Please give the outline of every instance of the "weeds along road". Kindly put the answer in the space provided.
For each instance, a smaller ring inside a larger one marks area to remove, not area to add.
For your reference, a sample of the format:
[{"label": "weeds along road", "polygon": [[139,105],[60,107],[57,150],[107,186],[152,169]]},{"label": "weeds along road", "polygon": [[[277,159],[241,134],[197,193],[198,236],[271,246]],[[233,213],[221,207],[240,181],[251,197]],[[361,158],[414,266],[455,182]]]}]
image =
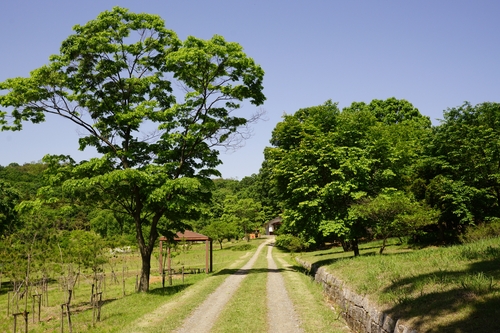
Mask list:
[{"label": "weeds along road", "polygon": [[[310,293],[311,286],[303,285],[313,283],[300,273],[287,269],[279,268],[273,257],[273,249],[274,239],[271,238],[262,243],[244,266],[229,276],[192,311],[179,324],[172,327],[179,317],[173,310],[182,306],[184,302],[189,303],[189,299],[201,294],[204,290],[203,284],[207,279],[186,289],[178,299],[164,304],[151,313],[134,322],[126,331],[127,333],[142,332],[175,332],[179,333],[226,332],[266,332],[280,333],[334,332],[345,333],[349,331],[345,325],[331,309],[327,308],[326,304]],[[229,312],[234,311],[234,297],[241,297],[254,298],[262,303],[250,303],[249,307],[262,307],[263,318],[253,318],[255,325],[251,323],[241,327],[236,322],[248,315],[247,309],[238,310],[242,313],[234,317],[223,318]],[[246,278],[250,282],[254,279],[261,279],[257,282],[257,287],[252,290],[243,290],[242,297],[242,283]],[[286,284],[296,292],[294,301],[290,298],[286,288]],[[286,262],[278,258],[281,267],[287,266]],[[258,290],[262,287],[261,291],[256,294],[253,290]],[[287,275],[287,282],[282,275]],[[263,258],[267,251],[267,257]]]}]

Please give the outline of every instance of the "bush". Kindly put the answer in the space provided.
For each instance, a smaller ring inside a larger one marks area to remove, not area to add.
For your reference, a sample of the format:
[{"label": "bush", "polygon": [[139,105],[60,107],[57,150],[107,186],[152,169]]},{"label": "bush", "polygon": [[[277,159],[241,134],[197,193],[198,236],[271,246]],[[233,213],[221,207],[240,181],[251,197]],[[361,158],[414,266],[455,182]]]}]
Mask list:
[{"label": "bush", "polygon": [[460,241],[464,243],[468,243],[477,241],[483,239],[491,238],[500,236],[500,218],[494,218],[489,221],[476,226],[472,226],[468,227],[464,234],[460,236]]},{"label": "bush", "polygon": [[243,243],[245,244],[234,245],[236,246],[231,247],[231,250],[236,251],[246,251],[251,250],[255,247],[253,245],[248,243]]},{"label": "bush", "polygon": [[284,234],[276,236],[275,241],[276,246],[287,250],[291,252],[296,252],[301,251],[307,249],[308,245],[301,238],[294,236],[290,234]]}]

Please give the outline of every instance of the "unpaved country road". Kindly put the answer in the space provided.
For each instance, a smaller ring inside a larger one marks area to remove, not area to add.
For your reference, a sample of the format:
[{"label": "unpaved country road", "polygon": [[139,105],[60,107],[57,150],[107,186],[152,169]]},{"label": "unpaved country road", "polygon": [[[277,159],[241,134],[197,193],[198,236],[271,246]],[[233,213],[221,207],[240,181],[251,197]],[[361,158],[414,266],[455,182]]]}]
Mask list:
[{"label": "unpaved country road", "polygon": [[254,264],[261,251],[267,246],[268,273],[267,286],[267,298],[268,314],[269,332],[278,333],[284,332],[291,333],[301,333],[302,331],[299,327],[299,320],[293,308],[292,302],[288,296],[283,278],[279,272],[278,268],[272,257],[272,252],[274,239],[269,239],[258,247],[251,259],[238,271],[234,274],[228,277],[186,320],[180,329],[175,331],[179,333],[201,333],[210,332],[219,315],[238,288],[245,277]]},{"label": "unpaved country road", "polygon": [[272,252],[273,246],[269,246],[267,255],[268,265],[267,296],[268,314],[269,332],[292,332],[302,332],[299,326],[300,324],[292,303],[285,288],[285,283],[272,256]]},{"label": "unpaved country road", "polygon": [[[243,281],[251,271],[261,251],[267,250],[267,276],[266,295],[261,295],[267,298],[267,332],[278,333],[284,332],[291,333],[302,333],[301,323],[287,292],[284,279],[273,258],[272,253],[275,238],[271,238],[260,245],[245,265],[235,273],[227,277],[222,284],[201,303],[173,332],[182,333],[197,333],[210,332],[217,321],[220,314],[224,312],[226,306],[238,289]],[[167,303],[146,316],[140,318],[126,333],[139,332],[149,332],[158,331],[154,328],[165,319],[164,315],[175,303]],[[189,287],[178,301],[182,302],[182,297],[189,297],[190,292]]]},{"label": "unpaved country road", "polygon": [[196,309],[191,316],[186,319],[182,327],[175,332],[182,333],[190,333],[194,332],[199,333],[209,332],[227,303],[238,288],[250,269],[252,268],[261,251],[267,246],[268,271],[267,288],[268,319],[269,323],[269,332],[278,333],[284,332],[293,333],[300,333],[299,322],[296,315],[291,301],[288,296],[283,279],[272,257],[272,252],[274,239],[270,239],[259,246],[255,253],[245,266],[234,274],[228,277],[218,289],[213,293]]},{"label": "unpaved country road", "polygon": [[235,274],[231,275],[194,311],[194,313],[185,320],[183,326],[175,332],[182,333],[198,333],[209,332],[216,321],[218,316],[246,276],[248,272],[253,266],[264,246],[269,245],[270,239],[260,245],[257,249],[255,253],[247,263],[239,270]]}]

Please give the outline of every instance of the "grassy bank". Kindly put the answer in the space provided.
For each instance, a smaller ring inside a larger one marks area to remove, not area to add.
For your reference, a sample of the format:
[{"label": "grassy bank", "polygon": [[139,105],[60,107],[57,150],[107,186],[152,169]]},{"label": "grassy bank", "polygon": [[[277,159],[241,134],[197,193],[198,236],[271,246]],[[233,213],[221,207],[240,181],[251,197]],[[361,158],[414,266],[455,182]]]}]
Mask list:
[{"label": "grassy bank", "polygon": [[398,245],[395,239],[383,255],[376,254],[380,245],[376,243],[369,243],[361,246],[361,256],[353,257],[351,252],[343,252],[341,248],[337,248],[300,254],[301,259],[322,266],[326,266],[328,270],[354,288],[358,294],[365,295],[395,318],[403,319],[420,332],[500,332],[500,323],[497,319],[500,314],[500,238],[496,238],[458,246],[413,250],[403,245]]}]

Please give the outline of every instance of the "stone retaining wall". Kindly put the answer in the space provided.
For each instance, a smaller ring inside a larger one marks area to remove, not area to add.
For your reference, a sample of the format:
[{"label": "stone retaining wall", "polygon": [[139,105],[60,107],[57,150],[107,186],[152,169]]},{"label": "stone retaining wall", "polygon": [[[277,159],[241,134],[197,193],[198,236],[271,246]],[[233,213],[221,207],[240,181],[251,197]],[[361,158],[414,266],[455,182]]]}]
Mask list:
[{"label": "stone retaining wall", "polygon": [[407,326],[378,309],[365,298],[352,291],[341,281],[325,270],[324,267],[317,267],[297,258],[297,262],[310,272],[313,275],[316,282],[321,283],[330,300],[334,302],[341,308],[342,314],[347,323],[354,332],[365,333],[417,333],[417,331]]}]

